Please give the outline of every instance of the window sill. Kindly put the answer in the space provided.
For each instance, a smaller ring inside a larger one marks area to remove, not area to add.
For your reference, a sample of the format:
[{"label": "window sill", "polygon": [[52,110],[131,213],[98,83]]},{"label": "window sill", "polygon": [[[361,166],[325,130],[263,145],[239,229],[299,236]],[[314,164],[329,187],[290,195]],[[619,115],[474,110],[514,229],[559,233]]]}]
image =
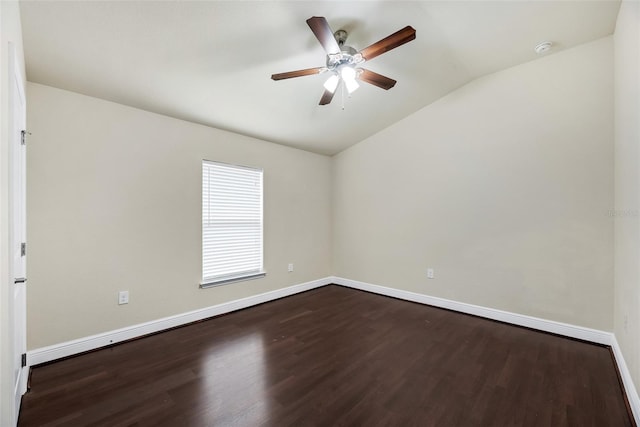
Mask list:
[{"label": "window sill", "polygon": [[207,281],[200,284],[199,287],[203,289],[214,287],[221,286],[233,283],[261,278],[266,276],[266,271],[261,271],[261,272],[245,274],[235,276],[225,277]]}]

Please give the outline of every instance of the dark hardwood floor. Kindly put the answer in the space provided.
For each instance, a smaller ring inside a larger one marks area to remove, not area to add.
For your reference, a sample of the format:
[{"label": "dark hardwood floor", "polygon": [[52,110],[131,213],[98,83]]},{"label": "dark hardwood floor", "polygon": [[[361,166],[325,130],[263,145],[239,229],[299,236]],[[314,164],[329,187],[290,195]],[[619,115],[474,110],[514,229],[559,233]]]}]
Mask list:
[{"label": "dark hardwood floor", "polygon": [[599,346],[470,316],[332,285],[116,346],[32,369],[31,391],[24,395],[19,426],[462,426],[632,426],[609,349]]}]

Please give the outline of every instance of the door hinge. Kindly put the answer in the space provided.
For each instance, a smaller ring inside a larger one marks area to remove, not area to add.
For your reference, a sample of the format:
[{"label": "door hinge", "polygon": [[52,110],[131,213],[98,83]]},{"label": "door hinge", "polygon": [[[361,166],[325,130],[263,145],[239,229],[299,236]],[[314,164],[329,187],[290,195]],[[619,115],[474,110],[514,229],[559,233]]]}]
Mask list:
[{"label": "door hinge", "polygon": [[29,134],[30,136],[30,133],[25,130],[22,130],[21,133],[21,145],[26,145],[26,135]]},{"label": "door hinge", "polygon": [[26,256],[26,243],[21,243],[21,255],[22,257]]},{"label": "door hinge", "polygon": [[27,363],[27,357],[26,353],[23,353],[21,356],[21,367],[26,367]]}]

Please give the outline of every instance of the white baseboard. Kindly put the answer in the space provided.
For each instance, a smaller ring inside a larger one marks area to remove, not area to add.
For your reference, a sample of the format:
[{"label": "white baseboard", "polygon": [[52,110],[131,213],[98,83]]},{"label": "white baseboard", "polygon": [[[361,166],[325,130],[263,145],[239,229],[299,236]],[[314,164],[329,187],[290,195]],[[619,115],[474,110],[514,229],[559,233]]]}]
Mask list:
[{"label": "white baseboard", "polygon": [[614,334],[612,337],[612,342],[611,346],[626,393],[636,424],[640,426],[640,398],[634,384],[624,358],[620,347]]},{"label": "white baseboard", "polygon": [[27,366],[33,366],[106,346],[186,324],[238,310],[327,285],[331,283],[331,277],[320,279],[276,290],[196,310],[107,332],[28,351],[27,356]]},{"label": "white baseboard", "polygon": [[450,300],[382,286],[338,277],[332,277],[333,283],[352,288],[371,292],[396,298],[460,312],[538,330],[605,345],[611,345],[612,339],[612,333],[573,325],[529,316],[490,308]]}]

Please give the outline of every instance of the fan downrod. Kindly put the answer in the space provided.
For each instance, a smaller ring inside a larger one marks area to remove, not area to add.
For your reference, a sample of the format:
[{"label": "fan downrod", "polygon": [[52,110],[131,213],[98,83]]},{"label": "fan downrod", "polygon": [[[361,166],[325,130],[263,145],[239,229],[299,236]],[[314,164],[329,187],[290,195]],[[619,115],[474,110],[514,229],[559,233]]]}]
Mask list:
[{"label": "fan downrod", "polygon": [[336,40],[339,46],[342,47],[346,41],[348,35],[347,31],[341,29],[334,32],[334,37]]}]

